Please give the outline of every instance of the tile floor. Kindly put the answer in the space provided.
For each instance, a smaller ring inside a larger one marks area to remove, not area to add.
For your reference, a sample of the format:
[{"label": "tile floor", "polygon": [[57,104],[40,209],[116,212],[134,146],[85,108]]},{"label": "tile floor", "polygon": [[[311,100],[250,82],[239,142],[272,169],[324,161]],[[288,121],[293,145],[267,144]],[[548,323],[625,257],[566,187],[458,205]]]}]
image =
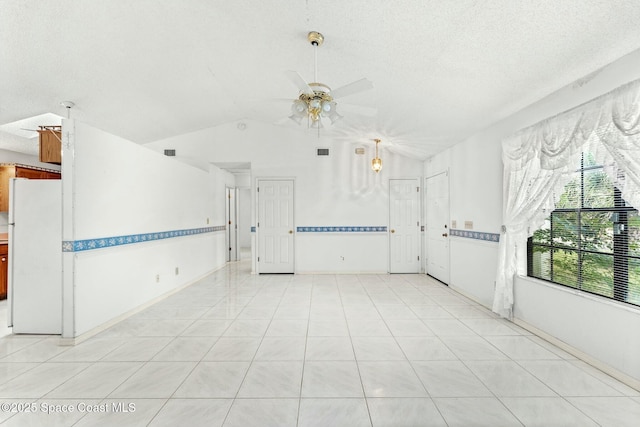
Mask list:
[{"label": "tile floor", "polygon": [[248,261],[230,265],[178,293],[74,347],[59,347],[57,337],[35,336],[7,336],[0,339],[0,422],[7,426],[234,426],[321,427],[394,426],[637,426],[640,419],[640,393],[615,380],[513,324],[495,317],[492,313],[424,275],[250,275]]}]

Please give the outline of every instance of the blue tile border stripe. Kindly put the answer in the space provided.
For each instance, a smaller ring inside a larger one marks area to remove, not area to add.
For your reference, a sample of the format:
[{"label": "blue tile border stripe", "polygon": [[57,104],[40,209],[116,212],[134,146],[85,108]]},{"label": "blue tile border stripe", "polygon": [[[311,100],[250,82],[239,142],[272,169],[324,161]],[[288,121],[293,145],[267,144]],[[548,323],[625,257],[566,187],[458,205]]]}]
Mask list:
[{"label": "blue tile border stripe", "polygon": [[[336,232],[387,232],[387,226],[302,226],[300,227],[296,227],[296,232],[309,233]],[[256,226],[251,226],[251,232],[254,233],[256,232]]]},{"label": "blue tile border stripe", "polygon": [[366,232],[387,232],[387,226],[304,226],[302,227],[297,227],[296,230],[297,232],[310,233],[319,233],[334,232],[343,233]]},{"label": "blue tile border stripe", "polygon": [[129,235],[71,241],[62,241],[62,252],[76,252],[92,250],[118,246],[166,239],[194,235],[222,231],[226,230],[226,225],[220,226],[178,230]]},{"label": "blue tile border stripe", "polygon": [[478,240],[493,242],[499,242],[500,234],[494,233],[483,232],[464,230],[451,229],[450,234],[451,236],[467,238]]}]

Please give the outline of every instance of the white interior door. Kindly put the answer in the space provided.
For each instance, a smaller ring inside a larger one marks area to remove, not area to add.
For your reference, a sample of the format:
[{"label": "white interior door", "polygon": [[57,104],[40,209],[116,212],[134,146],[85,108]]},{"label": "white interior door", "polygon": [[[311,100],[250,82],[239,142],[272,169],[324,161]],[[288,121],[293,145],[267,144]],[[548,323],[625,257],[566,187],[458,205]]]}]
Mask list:
[{"label": "white interior door", "polygon": [[390,206],[389,211],[389,250],[390,256],[389,273],[420,273],[420,265],[419,194],[419,179],[391,179],[389,187],[390,194],[389,199]]},{"label": "white interior door", "polygon": [[449,283],[449,226],[449,181],[448,172],[444,172],[426,179],[426,233],[427,243],[426,247],[427,253],[427,258],[426,269],[427,274],[448,285]]},{"label": "white interior door", "polygon": [[294,186],[293,180],[259,180],[257,189],[258,205],[257,231],[258,245],[258,273],[294,273]]}]

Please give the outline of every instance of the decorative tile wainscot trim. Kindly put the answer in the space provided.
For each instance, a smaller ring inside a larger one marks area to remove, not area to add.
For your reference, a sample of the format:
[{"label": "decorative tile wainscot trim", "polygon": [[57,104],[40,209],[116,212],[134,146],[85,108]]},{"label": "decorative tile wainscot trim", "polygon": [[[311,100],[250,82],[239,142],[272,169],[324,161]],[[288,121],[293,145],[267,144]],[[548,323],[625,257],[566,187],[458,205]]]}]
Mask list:
[{"label": "decorative tile wainscot trim", "polygon": [[326,232],[348,233],[361,232],[387,232],[387,226],[306,226],[304,227],[297,227],[295,231],[300,232],[322,233]]},{"label": "decorative tile wainscot trim", "polygon": [[62,252],[75,252],[92,250],[123,245],[180,237],[214,232],[226,230],[226,225],[209,227],[159,232],[130,235],[70,241],[62,241]]},{"label": "decorative tile wainscot trim", "polygon": [[467,238],[478,240],[493,242],[499,242],[500,234],[483,232],[464,230],[450,229],[450,234],[451,236]]}]

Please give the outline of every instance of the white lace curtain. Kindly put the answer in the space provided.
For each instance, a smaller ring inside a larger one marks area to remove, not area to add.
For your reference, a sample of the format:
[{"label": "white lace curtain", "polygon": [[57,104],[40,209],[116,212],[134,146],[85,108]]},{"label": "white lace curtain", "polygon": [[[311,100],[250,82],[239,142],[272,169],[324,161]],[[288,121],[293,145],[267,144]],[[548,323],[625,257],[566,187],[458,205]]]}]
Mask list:
[{"label": "white lace curtain", "polygon": [[587,151],[593,153],[598,164],[605,165],[605,170],[629,205],[640,208],[640,80],[636,80],[574,109],[543,121],[519,132],[503,141],[503,221],[502,234],[499,244],[499,256],[493,306],[493,311],[504,317],[511,318],[514,300],[513,295],[513,282],[516,274],[525,274],[526,241],[543,223],[553,209],[557,198],[562,194],[571,172],[575,172],[581,153]]}]

